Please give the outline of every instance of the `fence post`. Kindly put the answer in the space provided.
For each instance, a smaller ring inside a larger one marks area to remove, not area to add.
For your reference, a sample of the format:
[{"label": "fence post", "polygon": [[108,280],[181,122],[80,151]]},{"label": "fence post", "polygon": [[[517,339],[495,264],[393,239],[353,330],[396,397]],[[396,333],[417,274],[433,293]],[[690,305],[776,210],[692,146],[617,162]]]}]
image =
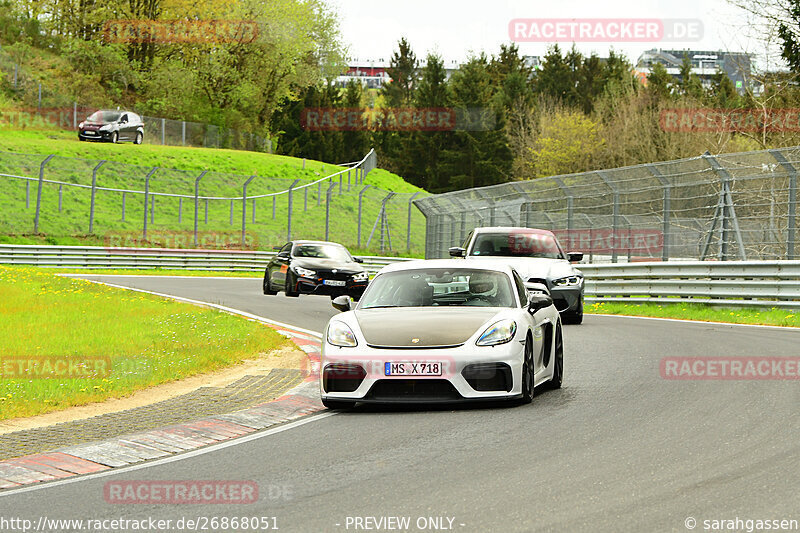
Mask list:
[{"label": "fence post", "polygon": [[26,209],[30,209],[30,186],[31,180],[25,180],[26,182]]},{"label": "fence post", "polygon": [[186,122],[184,121],[182,121],[182,145],[185,146],[186,144]]},{"label": "fence post", "polygon": [[272,198],[273,202],[272,203],[272,219],[275,220],[276,216],[276,195],[273,195]]},{"label": "fence post", "polygon": [[372,186],[367,184],[359,193],[358,209],[357,232],[357,245],[360,249],[361,243],[361,237],[362,215],[362,204],[363,194]]},{"label": "fence post", "polygon": [[63,184],[59,184],[58,197],[58,213],[62,212],[62,208],[63,190]]},{"label": "fence post", "polygon": [[663,216],[662,256],[662,261],[668,261],[670,254],[670,234],[671,230],[670,225],[671,197],[671,184],[661,173],[659,169],[651,164],[647,164],[647,168],[659,181],[663,188]]},{"label": "fence post", "polygon": [[728,244],[730,240],[730,227],[732,224],[739,246],[739,258],[746,261],[746,255],[742,238],[735,211],[730,188],[730,175],[707,150],[702,156],[709,164],[714,172],[719,176],[721,183],[719,202],[718,206],[720,214],[722,218],[722,229],[721,256],[722,260],[728,260]]},{"label": "fence post", "polygon": [[90,204],[89,234],[93,234],[93,222],[95,211],[96,182],[97,171],[107,162],[103,159],[99,164],[94,167],[92,175],[92,184]]},{"label": "fence post", "polygon": [[182,207],[183,197],[179,197],[178,223],[180,224],[182,221]]},{"label": "fence post", "polygon": [[[574,195],[570,187],[565,184],[562,179],[558,177],[554,177],[553,180],[563,192],[567,200],[567,228],[568,232],[572,230],[574,226],[573,224],[574,214]],[[570,239],[571,242],[571,236]]]},{"label": "fence post", "polygon": [[146,241],[147,239],[147,223],[149,192],[149,185],[151,177],[156,171],[158,167],[154,167],[154,168],[150,170],[145,179],[144,206],[143,236],[143,240]]},{"label": "fence post", "polygon": [[293,189],[298,182],[302,180],[296,179],[290,186],[288,189],[288,204],[287,227],[287,242],[292,240],[291,234],[292,222],[293,200]]},{"label": "fence post", "polygon": [[161,144],[165,146],[165,118],[161,118]]},{"label": "fence post", "polygon": [[231,199],[230,202],[230,210],[229,225],[231,225],[232,227],[233,221],[233,214],[234,204],[234,200]]},{"label": "fence post", "polygon": [[43,182],[44,170],[45,166],[56,154],[51,154],[40,164],[40,168],[38,184],[37,197],[34,225],[34,234],[38,234],[39,223]]},{"label": "fence post", "polygon": [[252,180],[256,178],[256,175],[250,176],[243,185],[242,194],[242,204],[243,208],[242,217],[241,244],[243,250],[246,246],[246,218],[247,196],[247,188],[249,184]]},{"label": "fence post", "polygon": [[[198,245],[198,230],[199,188],[199,184],[203,177],[207,174],[208,170],[204,170],[195,180],[194,209],[194,246],[197,247]],[[206,198],[206,224],[207,222],[207,204],[208,200]]]},{"label": "fence post", "polygon": [[329,239],[329,227],[330,213],[331,195],[332,191],[336,184],[335,182],[331,182],[327,190],[326,197],[326,206],[325,229],[325,240],[328,241]]},{"label": "fence post", "polygon": [[795,167],[787,161],[781,152],[777,149],[769,150],[771,155],[782,165],[789,175],[788,217],[787,232],[787,259],[792,260],[796,258],[795,255],[796,233],[797,229],[796,220],[797,198],[797,173]]},{"label": "fence post", "polygon": [[413,200],[421,193],[418,191],[411,196],[408,202],[408,209],[407,232],[407,252],[410,252],[411,234],[411,226],[412,206]]},{"label": "fence post", "polygon": [[618,256],[617,244],[618,238],[619,206],[619,191],[612,181],[607,178],[604,173],[600,171],[595,172],[612,191],[613,195],[612,244],[613,244],[611,263],[616,263]]},{"label": "fence post", "polygon": [[251,223],[255,224],[256,222],[256,198],[252,199],[251,212]]}]

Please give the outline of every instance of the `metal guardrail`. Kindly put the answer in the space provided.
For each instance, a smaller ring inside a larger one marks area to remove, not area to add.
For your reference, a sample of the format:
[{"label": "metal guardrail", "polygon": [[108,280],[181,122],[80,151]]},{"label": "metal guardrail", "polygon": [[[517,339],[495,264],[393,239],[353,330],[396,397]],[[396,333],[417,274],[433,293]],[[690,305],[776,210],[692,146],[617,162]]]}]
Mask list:
[{"label": "metal guardrail", "polygon": [[[258,251],[183,249],[89,247],[72,246],[0,245],[0,265],[26,265],[42,267],[85,269],[154,269],[179,270],[184,269],[218,271],[260,271],[264,269],[271,258],[275,256],[276,252]],[[389,263],[408,260],[403,258],[368,256],[360,256],[364,261],[364,266],[372,275]]]},{"label": "metal guardrail", "polygon": [[713,305],[800,308],[800,261],[790,261],[736,261],[722,262],[700,261],[616,264],[588,264],[579,266],[585,277],[586,302],[667,303],[700,303]]},{"label": "metal guardrail", "polygon": [[[713,305],[800,308],[800,261],[731,261],[727,262],[701,261],[600,264],[582,264],[578,266],[586,277],[586,302],[669,303],[700,303]],[[275,252],[259,251],[61,246],[0,245],[0,264],[77,269],[144,269],[230,271],[262,271]],[[412,259],[396,257],[361,256],[366,269],[372,274],[389,264]]]}]

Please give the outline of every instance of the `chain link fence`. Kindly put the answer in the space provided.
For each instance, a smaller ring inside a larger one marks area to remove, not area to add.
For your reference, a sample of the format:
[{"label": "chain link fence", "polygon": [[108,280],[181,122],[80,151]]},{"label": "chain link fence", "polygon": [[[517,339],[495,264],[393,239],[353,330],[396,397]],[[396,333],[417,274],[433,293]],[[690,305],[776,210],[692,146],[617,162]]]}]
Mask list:
[{"label": "chain link fence", "polygon": [[[196,172],[175,169],[153,168],[108,161],[0,152],[0,234],[39,235],[102,239],[110,246],[184,245],[193,246],[210,233],[222,238],[224,247],[270,250],[292,238],[337,241],[358,250],[380,253],[409,253],[421,255],[424,248],[425,220],[410,202],[420,195],[391,193],[364,183],[365,177],[378,166],[374,149],[359,162],[337,167],[328,175],[306,168],[305,161],[287,159],[273,170],[273,174],[292,177],[254,176],[212,171]],[[164,242],[165,235],[171,236],[170,242]]]},{"label": "chain link fence", "polygon": [[425,254],[427,258],[447,257],[450,246],[460,246],[474,226],[523,226],[553,230],[568,251],[583,251],[590,262],[685,259],[750,260],[797,259],[797,170],[800,166],[800,147],[711,156],[707,153],[699,157],[615,169],[550,177],[441,194],[414,201],[426,218],[427,231]]},{"label": "chain link fence", "polygon": [[[0,109],[0,123],[15,129],[44,128],[55,128],[77,132],[78,125],[99,108],[83,105],[68,99],[58,90],[51,90],[29,74],[7,54],[0,49],[0,82],[15,95],[16,99],[25,103],[22,109]],[[273,153],[272,140],[249,132],[202,123],[169,119],[142,115],[145,131],[143,142],[149,144],[214,148],[223,148]]]}]

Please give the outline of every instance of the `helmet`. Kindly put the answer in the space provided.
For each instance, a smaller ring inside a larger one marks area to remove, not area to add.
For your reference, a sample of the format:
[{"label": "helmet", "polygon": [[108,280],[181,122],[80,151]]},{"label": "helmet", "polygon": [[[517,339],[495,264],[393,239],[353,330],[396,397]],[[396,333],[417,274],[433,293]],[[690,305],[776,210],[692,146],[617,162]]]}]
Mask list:
[{"label": "helmet", "polygon": [[484,273],[475,273],[470,276],[469,283],[469,290],[473,295],[478,296],[493,297],[497,292],[497,281],[495,275]]}]

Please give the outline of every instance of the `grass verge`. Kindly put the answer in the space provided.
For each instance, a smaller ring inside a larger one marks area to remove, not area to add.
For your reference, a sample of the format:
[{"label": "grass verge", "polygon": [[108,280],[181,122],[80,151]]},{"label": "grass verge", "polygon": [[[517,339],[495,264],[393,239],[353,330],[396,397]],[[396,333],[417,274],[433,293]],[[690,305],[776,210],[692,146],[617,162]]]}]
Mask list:
[{"label": "grass verge", "polygon": [[[59,277],[37,269],[0,267],[0,339],[0,420],[30,416],[113,398],[123,397],[141,389],[230,366],[286,345],[289,341],[264,325],[222,312],[177,302],[146,294],[120,290],[79,280]],[[108,373],[98,372],[94,377],[76,378],[43,377],[39,372],[67,361],[94,363],[102,360],[109,361]]]},{"label": "grass verge", "polygon": [[622,303],[614,302],[598,302],[585,305],[585,312],[591,314],[625,315],[677,319],[708,322],[724,322],[742,324],[767,325],[789,327],[800,327],[800,311],[795,311],[776,308],[730,308],[691,303],[679,304]]}]

